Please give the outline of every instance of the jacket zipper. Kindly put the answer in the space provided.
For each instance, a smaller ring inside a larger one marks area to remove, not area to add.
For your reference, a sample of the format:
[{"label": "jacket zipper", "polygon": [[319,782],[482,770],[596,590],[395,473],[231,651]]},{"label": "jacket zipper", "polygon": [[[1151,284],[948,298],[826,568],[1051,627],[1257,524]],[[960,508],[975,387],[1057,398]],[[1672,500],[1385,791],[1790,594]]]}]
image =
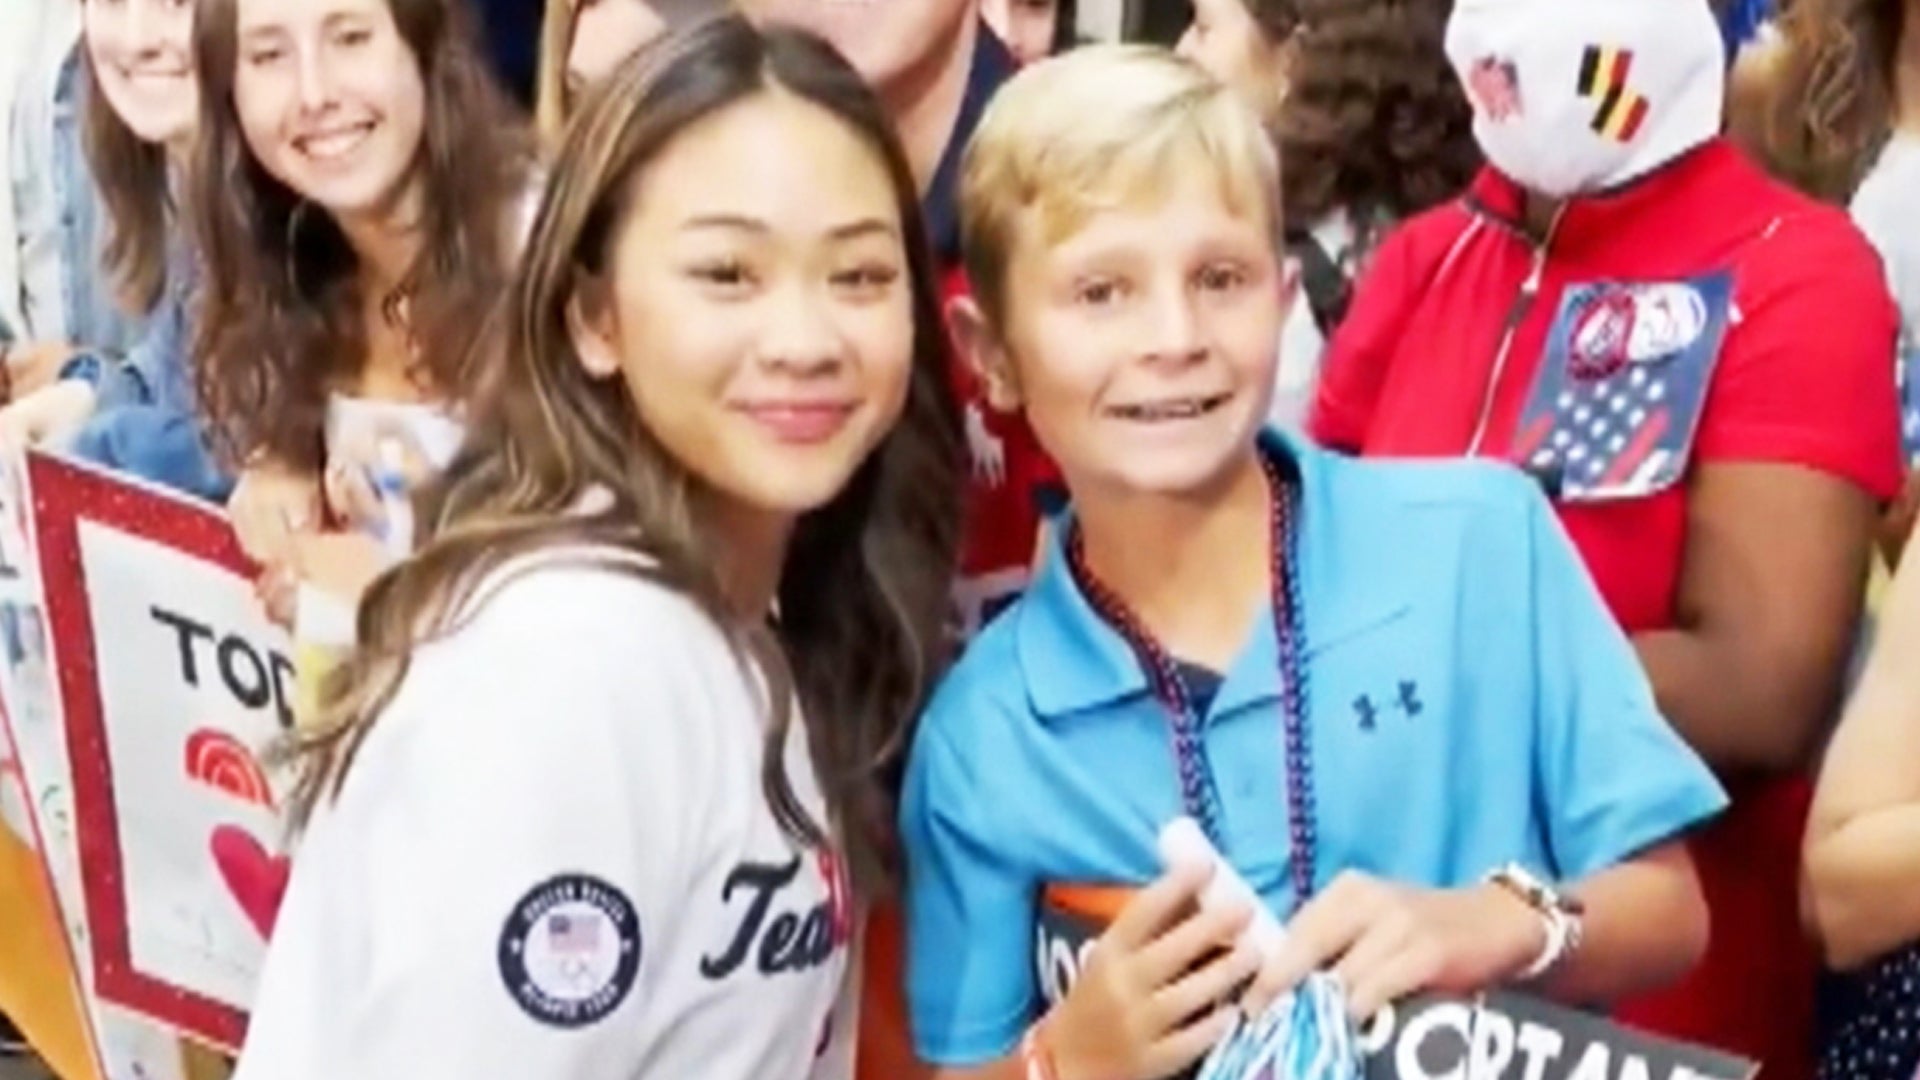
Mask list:
[{"label": "jacket zipper", "polygon": [[1506,369],[1518,329],[1537,297],[1541,287],[1550,247],[1566,209],[1564,202],[1556,211],[1542,240],[1534,249],[1529,272],[1507,313],[1502,334],[1473,435],[1467,450],[1468,457],[1481,456],[1491,420],[1495,399]]}]

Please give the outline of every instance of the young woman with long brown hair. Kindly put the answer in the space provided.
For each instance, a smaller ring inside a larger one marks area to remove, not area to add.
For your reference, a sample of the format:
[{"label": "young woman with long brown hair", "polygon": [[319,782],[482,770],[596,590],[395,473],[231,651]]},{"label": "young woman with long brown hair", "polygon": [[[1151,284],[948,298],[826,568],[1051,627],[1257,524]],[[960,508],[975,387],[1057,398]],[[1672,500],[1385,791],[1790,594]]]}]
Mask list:
[{"label": "young woman with long brown hair", "polygon": [[[229,508],[244,546],[269,569],[263,582],[271,607],[286,617],[297,580],[349,600],[407,540],[401,495],[408,484],[448,459],[459,440],[463,408],[479,391],[472,348],[518,248],[533,167],[531,145],[476,54],[458,0],[200,0],[195,53],[205,96],[192,208],[206,276],[196,355],[198,391],[221,448],[243,469]],[[343,521],[363,528],[323,534],[321,527]]]},{"label": "young woman with long brown hair", "polygon": [[727,18],[667,40],[586,100],[562,150],[506,307],[499,391],[465,452],[421,503],[429,540],[365,595],[358,652],[337,673],[307,744],[298,814],[305,822],[237,1080],[514,1074],[547,1078],[698,1076],[715,1080],[850,1076],[849,950],[857,903],[889,882],[892,800],[883,781],[947,649],[947,592],[956,561],[960,442],[946,377],[945,337],[911,169],[879,103],[835,52],[810,37]]}]

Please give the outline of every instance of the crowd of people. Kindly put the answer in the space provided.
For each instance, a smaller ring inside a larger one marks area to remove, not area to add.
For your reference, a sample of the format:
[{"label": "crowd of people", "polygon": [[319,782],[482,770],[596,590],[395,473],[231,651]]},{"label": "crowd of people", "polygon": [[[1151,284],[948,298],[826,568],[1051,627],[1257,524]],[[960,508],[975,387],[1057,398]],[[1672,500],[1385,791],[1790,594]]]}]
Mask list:
[{"label": "crowd of people", "polygon": [[[1920,1055],[1920,568],[1898,569],[1920,492],[1920,0],[1198,0],[1175,46],[1077,43],[1074,5],[1044,0],[546,0],[530,109],[504,80],[470,0],[19,0],[0,72],[8,183],[0,186],[0,445],[57,451],[225,506],[270,613],[299,639],[338,608],[357,626],[291,743],[293,868],[234,1075],[242,1080],[477,1076],[1105,1080],[1183,1076],[1233,1027],[1316,972],[1330,972],[1356,1020],[1409,993],[1513,987],[1754,1060],[1766,1080],[1912,1080]],[[1158,832],[1187,816],[1290,930],[1281,949],[1250,947],[1251,908],[1204,904],[1209,868],[1160,860]]]}]

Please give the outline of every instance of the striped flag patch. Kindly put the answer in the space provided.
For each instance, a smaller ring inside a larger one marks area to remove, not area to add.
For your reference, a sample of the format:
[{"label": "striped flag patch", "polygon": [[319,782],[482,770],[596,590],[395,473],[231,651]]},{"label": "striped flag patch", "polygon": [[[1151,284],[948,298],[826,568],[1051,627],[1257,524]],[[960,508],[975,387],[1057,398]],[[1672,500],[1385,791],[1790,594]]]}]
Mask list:
[{"label": "striped flag patch", "polygon": [[1629,83],[1634,54],[1631,50],[1604,46],[1588,46],[1584,52],[1579,75],[1578,89],[1580,97],[1594,102],[1595,108],[1590,124],[1593,131],[1605,138],[1622,143],[1631,141],[1642,127],[1650,108],[1648,99],[1633,89]]}]

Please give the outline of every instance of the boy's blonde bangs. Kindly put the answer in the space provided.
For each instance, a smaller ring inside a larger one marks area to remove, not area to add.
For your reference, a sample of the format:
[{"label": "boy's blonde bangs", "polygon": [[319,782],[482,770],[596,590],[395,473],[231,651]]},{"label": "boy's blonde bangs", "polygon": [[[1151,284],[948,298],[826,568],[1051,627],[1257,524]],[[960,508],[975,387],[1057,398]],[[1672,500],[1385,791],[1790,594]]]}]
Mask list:
[{"label": "boy's blonde bangs", "polygon": [[1169,186],[1178,170],[1204,160],[1217,172],[1223,196],[1236,210],[1265,212],[1279,242],[1279,162],[1271,140],[1252,110],[1204,71],[1160,48],[1116,45],[1087,47],[1027,68],[997,94],[977,130],[964,159],[960,187],[963,254],[973,286],[991,317],[1001,317],[1005,267],[1024,214],[1035,213],[1043,243],[1057,244],[1102,211],[1149,204]]}]

